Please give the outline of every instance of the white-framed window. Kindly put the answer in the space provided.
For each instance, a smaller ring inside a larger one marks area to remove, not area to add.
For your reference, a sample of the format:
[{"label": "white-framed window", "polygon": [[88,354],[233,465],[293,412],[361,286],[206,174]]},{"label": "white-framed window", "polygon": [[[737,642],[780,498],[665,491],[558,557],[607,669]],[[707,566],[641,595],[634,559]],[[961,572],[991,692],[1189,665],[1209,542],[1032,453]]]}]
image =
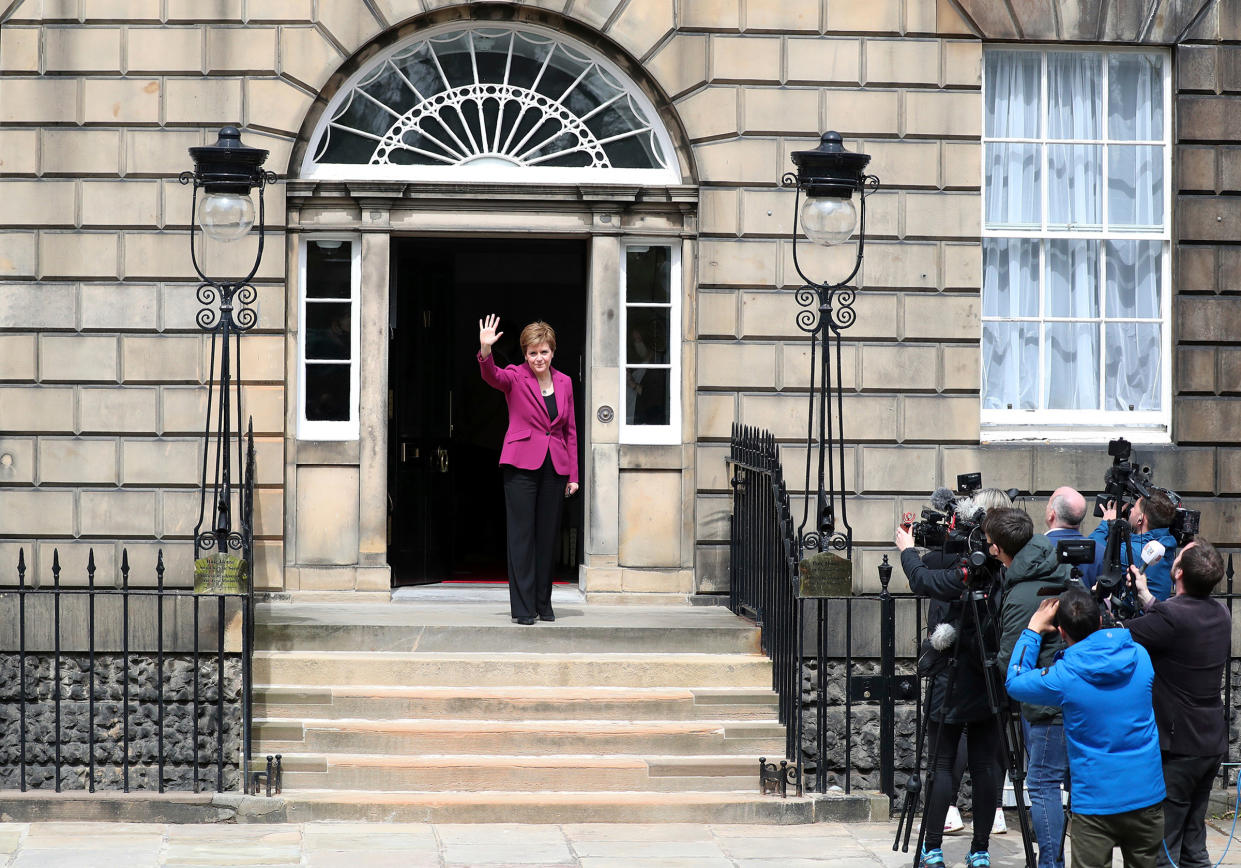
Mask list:
[{"label": "white-framed window", "polygon": [[986,49],[984,87],[982,356],[981,415],[983,439],[1051,439],[1087,441],[1109,438],[1123,428],[1130,439],[1167,440],[1171,410],[1171,58],[1165,50],[1124,48],[1004,47]]},{"label": "white-framed window", "polygon": [[361,255],[361,242],[356,236],[336,234],[303,236],[299,251],[299,307],[297,396],[298,408],[298,438],[306,440],[350,440],[359,438],[359,326]]},{"label": "white-framed window", "polygon": [[681,257],[679,241],[627,241],[622,246],[620,284],[621,293],[620,340],[620,438],[622,443],[679,444],[681,435],[680,362]]},{"label": "white-framed window", "polygon": [[457,21],[421,31],[370,58],[336,93],[320,118],[301,169],[301,178],[546,182],[608,181],[613,183],[678,184],[681,180],[672,140],[650,99],[619,67],[595,49],[547,27],[515,22]]}]

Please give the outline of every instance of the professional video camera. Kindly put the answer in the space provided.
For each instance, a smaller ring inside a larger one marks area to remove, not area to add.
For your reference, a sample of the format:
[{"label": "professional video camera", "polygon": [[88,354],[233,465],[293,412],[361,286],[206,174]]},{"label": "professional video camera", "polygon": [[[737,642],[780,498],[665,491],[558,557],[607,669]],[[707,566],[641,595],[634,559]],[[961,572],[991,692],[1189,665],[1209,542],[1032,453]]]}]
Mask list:
[{"label": "professional video camera", "polygon": [[1176,513],[1169,530],[1179,546],[1183,546],[1194,539],[1199,531],[1200,511],[1183,507],[1181,496],[1173,490],[1154,486],[1151,469],[1148,465],[1136,465],[1132,460],[1132,444],[1124,438],[1117,438],[1108,443],[1108,455],[1114,459],[1112,465],[1106,469],[1104,477],[1104,490],[1096,495],[1093,515],[1101,518],[1109,502],[1114,501],[1118,504],[1118,515],[1126,516],[1138,499],[1149,496],[1158,490],[1167,495],[1176,509]]},{"label": "professional video camera", "polygon": [[[945,487],[936,488],[931,495],[931,508],[921,509],[921,521],[914,522],[912,514],[905,513],[904,523],[908,525],[916,545],[931,549],[938,549],[949,554],[963,554],[969,552],[988,553],[988,545],[981,528],[986,513],[984,508],[973,503],[969,497],[983,488],[981,472],[957,475],[957,495]],[[1006,492],[1011,499],[1019,495],[1018,489],[1010,489]]]},{"label": "professional video camera", "polygon": [[[963,504],[964,498],[981,488],[981,472],[957,475],[957,488],[959,495],[944,487],[936,488],[930,498],[932,508],[921,509],[921,521],[914,522],[911,514],[907,513],[903,520],[908,524],[916,545],[931,549],[939,549],[947,553],[962,553],[975,550],[975,544],[971,540],[982,519],[982,511],[966,511],[965,516],[959,511]],[[987,551],[984,538],[982,551]]]}]

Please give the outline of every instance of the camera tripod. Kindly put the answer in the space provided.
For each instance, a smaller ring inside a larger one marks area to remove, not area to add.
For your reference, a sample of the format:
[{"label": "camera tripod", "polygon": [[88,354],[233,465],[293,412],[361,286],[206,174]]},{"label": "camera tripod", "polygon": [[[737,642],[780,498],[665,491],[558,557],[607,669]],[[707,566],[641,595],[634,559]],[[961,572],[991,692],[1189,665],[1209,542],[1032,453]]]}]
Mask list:
[{"label": "camera tripod", "polygon": [[[975,551],[964,562],[967,577],[960,628],[947,667],[946,685],[938,713],[941,727],[955,689],[965,635],[968,630],[974,638],[981,665],[991,723],[997,727],[1004,753],[1004,766],[1012,783],[1027,868],[1036,868],[1037,861],[1033,850],[1031,824],[1024,794],[1024,744],[1021,736],[1019,706],[1009,701],[1003,689],[994,649],[999,648],[998,614],[991,590],[980,588],[984,584],[990,586],[994,582],[983,570],[987,557]],[[930,709],[935,683],[943,669],[928,674],[923,706],[926,710],[917,737],[914,769],[907,781],[905,797],[892,850],[907,852],[923,785],[918,773],[934,712]],[[940,740],[937,736],[927,759],[926,789],[928,800],[937,774],[938,745]],[[926,811],[920,823],[913,865],[917,868],[926,838]]]},{"label": "camera tripod", "polygon": [[1121,557],[1122,550],[1129,553],[1129,565],[1141,565],[1140,555],[1135,561],[1132,545],[1132,531],[1127,519],[1118,514],[1117,518],[1111,520],[1103,560],[1103,567],[1096,579],[1094,594],[1101,605],[1110,597],[1112,601],[1111,613],[1117,619],[1133,617],[1141,613],[1142,608],[1138,603],[1134,592],[1127,584],[1128,570]]}]

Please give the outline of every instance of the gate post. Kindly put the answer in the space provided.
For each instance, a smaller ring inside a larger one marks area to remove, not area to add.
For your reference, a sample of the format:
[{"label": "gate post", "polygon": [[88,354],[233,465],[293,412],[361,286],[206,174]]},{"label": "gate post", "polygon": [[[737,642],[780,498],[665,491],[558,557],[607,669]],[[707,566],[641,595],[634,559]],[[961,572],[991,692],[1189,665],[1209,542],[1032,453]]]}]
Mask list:
[{"label": "gate post", "polygon": [[881,692],[879,716],[880,788],[891,799],[895,799],[894,770],[895,711],[895,692],[892,688],[895,680],[895,600],[891,595],[888,588],[893,569],[888,560],[885,554],[878,570],[881,586],[880,602],[881,614],[881,680],[889,688]]}]

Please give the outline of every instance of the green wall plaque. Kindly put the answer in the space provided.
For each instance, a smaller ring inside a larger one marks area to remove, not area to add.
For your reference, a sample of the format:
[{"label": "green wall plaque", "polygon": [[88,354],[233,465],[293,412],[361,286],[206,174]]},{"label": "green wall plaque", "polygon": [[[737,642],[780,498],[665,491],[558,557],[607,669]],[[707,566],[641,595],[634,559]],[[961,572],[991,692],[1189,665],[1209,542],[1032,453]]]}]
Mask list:
[{"label": "green wall plaque", "polygon": [[817,553],[806,557],[799,563],[800,581],[798,596],[802,598],[814,598],[852,596],[852,562],[836,553],[828,551]]},{"label": "green wall plaque", "polygon": [[237,594],[244,593],[247,587],[248,571],[246,562],[232,555],[217,552],[195,561],[194,576],[194,593],[215,594]]}]

